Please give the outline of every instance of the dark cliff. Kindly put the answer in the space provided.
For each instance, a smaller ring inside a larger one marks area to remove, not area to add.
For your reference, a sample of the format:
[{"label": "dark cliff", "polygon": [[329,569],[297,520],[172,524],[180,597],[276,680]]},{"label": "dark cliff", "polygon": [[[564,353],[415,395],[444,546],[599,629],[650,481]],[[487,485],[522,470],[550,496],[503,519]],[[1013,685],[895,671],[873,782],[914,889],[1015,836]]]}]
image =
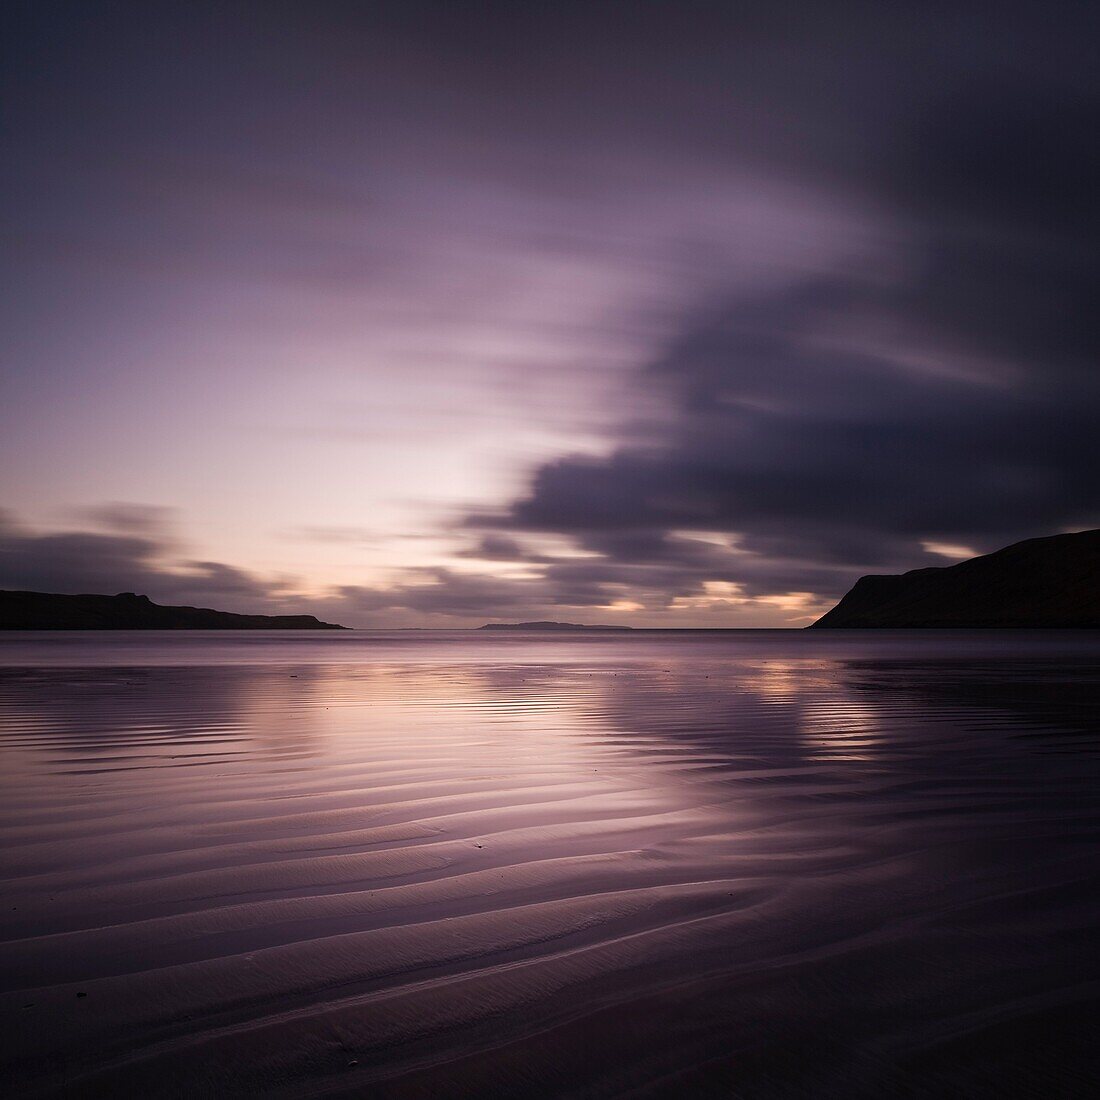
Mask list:
[{"label": "dark cliff", "polygon": [[19,591],[0,591],[0,629],[19,630],[71,630],[92,629],[109,630],[156,629],[165,630],[188,629],[216,630],[227,629],[345,629],[336,625],[323,622],[311,615],[289,615],[273,616],[236,614],[204,608],[157,605],[144,596],[127,593],[116,595],[69,595]]},{"label": "dark cliff", "polygon": [[1100,627],[1100,529],[1022,541],[1004,549],[947,567],[919,569],[900,575],[869,575],[861,578],[835,608],[813,623],[811,627],[896,628]]}]

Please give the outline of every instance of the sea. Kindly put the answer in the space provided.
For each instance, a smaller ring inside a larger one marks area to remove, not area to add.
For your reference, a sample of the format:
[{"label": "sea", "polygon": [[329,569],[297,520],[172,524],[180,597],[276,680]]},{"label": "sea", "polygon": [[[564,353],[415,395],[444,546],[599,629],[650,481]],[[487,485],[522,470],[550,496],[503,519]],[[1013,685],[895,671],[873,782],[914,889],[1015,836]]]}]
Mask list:
[{"label": "sea", "polygon": [[0,1088],[4,1096],[219,1097],[611,1097],[858,1098],[1089,1097],[1100,1093],[1100,632],[868,631],[615,632],[12,632],[0,635]]}]

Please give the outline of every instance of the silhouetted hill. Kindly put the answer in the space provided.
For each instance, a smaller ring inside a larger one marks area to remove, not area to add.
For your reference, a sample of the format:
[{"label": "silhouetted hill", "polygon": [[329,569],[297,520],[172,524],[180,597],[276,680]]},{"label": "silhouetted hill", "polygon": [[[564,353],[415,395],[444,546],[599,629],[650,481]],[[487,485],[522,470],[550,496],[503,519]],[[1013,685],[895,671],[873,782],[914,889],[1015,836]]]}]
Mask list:
[{"label": "silhouetted hill", "polygon": [[838,605],[810,626],[815,627],[976,627],[1100,627],[1100,529],[1023,541],[993,553],[946,567],[914,570],[901,575],[869,575],[861,578]]},{"label": "silhouetted hill", "polygon": [[629,631],[631,627],[619,625],[589,625],[551,621],[533,621],[517,623],[488,623],[478,629],[485,630],[518,630],[535,631],[574,630],[601,631]]},{"label": "silhouetted hill", "polygon": [[138,629],[346,629],[337,625],[322,622],[312,615],[285,615],[281,616],[243,615],[187,606],[164,606],[153,603],[147,596],[125,593],[114,595],[67,595],[20,591],[0,591],[0,629],[17,630],[70,630],[93,629],[109,630]]}]

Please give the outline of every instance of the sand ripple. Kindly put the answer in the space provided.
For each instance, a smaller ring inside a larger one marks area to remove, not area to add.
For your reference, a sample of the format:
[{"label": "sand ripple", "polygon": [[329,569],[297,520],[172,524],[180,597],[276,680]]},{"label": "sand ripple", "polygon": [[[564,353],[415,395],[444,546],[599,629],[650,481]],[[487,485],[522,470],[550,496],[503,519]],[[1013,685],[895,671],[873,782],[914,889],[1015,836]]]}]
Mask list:
[{"label": "sand ripple", "polygon": [[139,662],[131,640],[6,647],[0,683],[4,903],[0,915],[4,1081],[9,1095],[822,1096],[1084,1095],[1091,1089],[1091,1035],[1100,1014],[1100,961],[1093,930],[1100,915],[1100,646],[1088,639],[948,639],[849,641],[753,635],[471,642],[460,637],[262,641],[218,639],[220,664],[203,663],[198,645],[155,640]]}]

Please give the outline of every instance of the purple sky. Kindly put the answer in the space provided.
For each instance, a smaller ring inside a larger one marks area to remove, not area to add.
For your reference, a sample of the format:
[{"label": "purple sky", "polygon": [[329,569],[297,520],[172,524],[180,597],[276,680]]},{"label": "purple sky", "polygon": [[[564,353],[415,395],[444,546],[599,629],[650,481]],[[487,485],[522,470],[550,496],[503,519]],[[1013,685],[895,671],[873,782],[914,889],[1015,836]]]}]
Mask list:
[{"label": "purple sky", "polygon": [[402,3],[5,4],[3,91],[4,282],[0,436],[0,587],[73,592],[139,590],[155,599],[241,610],[308,610],[351,625],[468,625],[532,617],[674,626],[803,626],[861,575],[948,562],[1019,538],[1098,525],[1098,93],[1095,5],[593,3]]}]

